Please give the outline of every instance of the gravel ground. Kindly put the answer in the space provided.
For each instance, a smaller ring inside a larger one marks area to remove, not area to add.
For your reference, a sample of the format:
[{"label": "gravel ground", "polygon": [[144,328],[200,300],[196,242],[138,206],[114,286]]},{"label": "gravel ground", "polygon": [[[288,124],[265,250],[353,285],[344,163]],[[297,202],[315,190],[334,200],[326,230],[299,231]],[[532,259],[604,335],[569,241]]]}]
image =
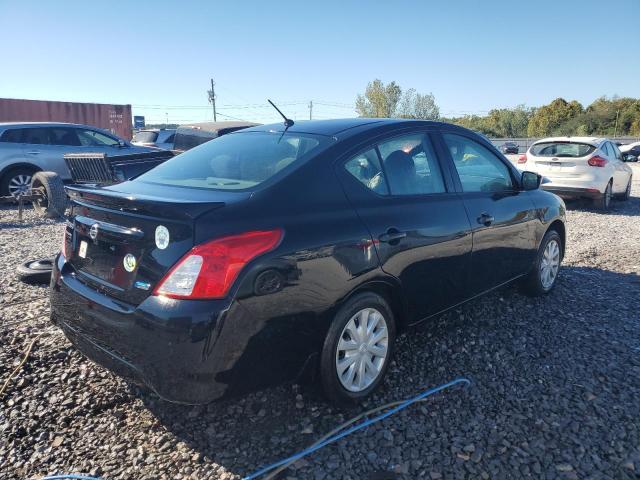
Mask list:
[{"label": "gravel ground", "polygon": [[640,165],[635,165],[634,197],[627,203],[615,203],[611,213],[601,214],[574,204],[568,214],[568,248],[557,289],[546,298],[531,300],[509,286],[437,319],[399,339],[397,354],[383,388],[364,407],[342,412],[327,405],[314,389],[289,385],[202,407],[172,406],[129,385],[79,355],[56,328],[48,324],[47,286],[27,286],[16,280],[14,268],[24,258],[52,255],[58,250],[63,224],[37,219],[31,212],[23,226],[14,222],[16,209],[0,209],[0,256],[7,267],[0,272],[0,385],[19,361],[28,345],[37,337],[31,355],[0,401],[0,478],[36,478],[48,474],[70,472],[100,475],[106,479],[185,478],[238,479],[260,466],[291,454],[364,409],[409,396],[462,375],[474,381],[472,387],[451,389],[301,460],[281,478],[311,479],[456,478],[640,478]]}]

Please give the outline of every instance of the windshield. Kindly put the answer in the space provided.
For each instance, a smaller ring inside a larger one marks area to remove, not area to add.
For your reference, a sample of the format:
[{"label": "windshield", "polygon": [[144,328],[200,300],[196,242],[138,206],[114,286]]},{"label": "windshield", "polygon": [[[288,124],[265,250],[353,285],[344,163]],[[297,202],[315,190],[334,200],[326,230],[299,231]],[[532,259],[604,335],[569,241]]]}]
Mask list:
[{"label": "windshield", "polygon": [[329,141],[328,137],[302,134],[284,134],[277,132],[248,132],[226,135],[210,141],[169,160],[139,177],[135,181],[150,182],[159,184],[198,188],[230,190],[250,189],[267,180],[290,165],[302,163]]},{"label": "windshield", "polygon": [[534,144],[531,148],[531,153],[536,156],[547,157],[562,157],[579,158],[588,155],[594,151],[595,147],[589,144],[568,142],[544,142],[542,143]]},{"label": "windshield", "polygon": [[138,143],[154,143],[158,136],[158,132],[148,131],[138,131],[133,137],[132,141]]}]

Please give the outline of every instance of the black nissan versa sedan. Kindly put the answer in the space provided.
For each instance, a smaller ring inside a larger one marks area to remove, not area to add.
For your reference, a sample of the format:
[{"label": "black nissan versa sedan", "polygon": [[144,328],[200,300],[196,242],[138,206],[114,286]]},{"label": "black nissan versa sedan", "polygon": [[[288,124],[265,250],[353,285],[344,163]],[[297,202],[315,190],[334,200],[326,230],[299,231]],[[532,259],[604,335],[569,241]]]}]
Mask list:
[{"label": "black nissan versa sedan", "polygon": [[461,127],[436,122],[381,119],[348,119],[259,126],[229,134],[177,156],[133,180],[116,185],[92,188],[68,187],[73,209],[51,280],[52,319],[85,355],[115,372],[147,386],[169,401],[198,404],[316,373],[328,397],[337,402],[358,400],[370,394],[382,381],[391,358],[396,336],[408,327],[517,278],[531,295],[547,294],[554,286],[565,247],[565,205],[557,196],[539,189],[540,176],[516,170],[485,138]]}]

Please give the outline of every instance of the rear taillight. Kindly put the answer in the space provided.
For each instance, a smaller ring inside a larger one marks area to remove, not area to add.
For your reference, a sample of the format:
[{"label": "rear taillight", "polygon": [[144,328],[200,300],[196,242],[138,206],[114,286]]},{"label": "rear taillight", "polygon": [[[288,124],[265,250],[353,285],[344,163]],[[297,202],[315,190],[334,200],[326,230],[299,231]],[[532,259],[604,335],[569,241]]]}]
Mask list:
[{"label": "rear taillight", "polygon": [[596,167],[603,167],[607,164],[607,160],[597,155],[592,157],[588,160],[588,164],[591,166]]},{"label": "rear taillight", "polygon": [[193,299],[208,299],[225,297],[244,266],[253,259],[275,248],[280,242],[283,236],[283,231],[278,229],[267,231],[253,231],[214,240],[194,247],[171,269],[159,283],[153,294],[172,298]]},{"label": "rear taillight", "polygon": [[526,154],[521,154],[518,159],[517,163],[519,164],[523,164],[527,162],[527,158]]}]

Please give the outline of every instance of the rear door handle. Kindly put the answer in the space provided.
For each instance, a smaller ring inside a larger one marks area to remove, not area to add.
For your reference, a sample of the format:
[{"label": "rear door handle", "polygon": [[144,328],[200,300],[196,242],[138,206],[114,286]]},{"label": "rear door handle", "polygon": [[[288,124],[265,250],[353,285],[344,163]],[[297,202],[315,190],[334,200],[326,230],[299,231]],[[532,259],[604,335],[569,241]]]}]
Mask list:
[{"label": "rear door handle", "polygon": [[380,243],[381,242],[390,243],[395,241],[396,242],[406,237],[407,236],[407,232],[401,232],[394,230],[390,230],[385,233],[379,236]]},{"label": "rear door handle", "polygon": [[494,216],[491,215],[487,213],[482,213],[477,219],[478,223],[486,226],[490,226],[494,221]]},{"label": "rear door handle", "polygon": [[32,155],[36,155],[40,154],[40,151],[28,151],[27,154]]}]

